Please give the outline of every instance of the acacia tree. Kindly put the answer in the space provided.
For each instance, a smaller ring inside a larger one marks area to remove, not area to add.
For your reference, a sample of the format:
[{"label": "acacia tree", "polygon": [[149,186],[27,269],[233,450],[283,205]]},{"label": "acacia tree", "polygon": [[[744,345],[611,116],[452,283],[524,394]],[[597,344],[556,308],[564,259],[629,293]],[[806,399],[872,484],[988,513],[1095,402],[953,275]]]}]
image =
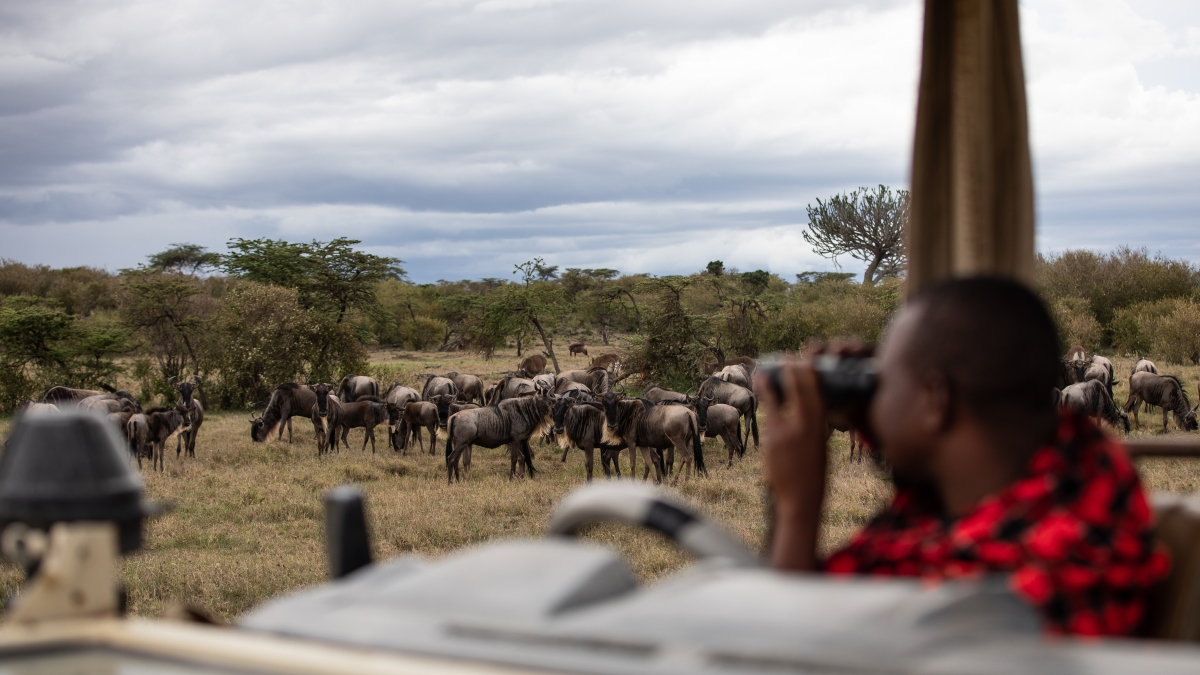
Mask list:
[{"label": "acacia tree", "polygon": [[203,384],[206,372],[200,346],[215,309],[213,299],[206,291],[202,281],[192,276],[141,268],[122,271],[122,293],[121,313],[123,321],[133,332],[141,337],[145,349],[154,359],[161,375],[157,389],[160,394],[170,396],[171,390],[165,383],[174,378],[183,378],[189,369],[201,380],[199,393],[201,404],[207,407],[208,401]]},{"label": "acacia tree", "polygon": [[835,260],[840,255],[847,255],[867,263],[867,267],[863,274],[863,284],[871,285],[883,277],[899,274],[907,261],[904,245],[904,234],[907,226],[909,207],[909,193],[903,189],[894,192],[883,184],[873,190],[863,187],[844,195],[835,195],[824,202],[817,198],[817,206],[807,206],[809,222],[802,235],[818,255]]},{"label": "acacia tree", "polygon": [[164,251],[149,256],[149,267],[161,271],[174,272],[193,275],[204,269],[215,269],[221,264],[221,254],[207,251],[205,247],[194,244],[183,244],[175,243]]}]

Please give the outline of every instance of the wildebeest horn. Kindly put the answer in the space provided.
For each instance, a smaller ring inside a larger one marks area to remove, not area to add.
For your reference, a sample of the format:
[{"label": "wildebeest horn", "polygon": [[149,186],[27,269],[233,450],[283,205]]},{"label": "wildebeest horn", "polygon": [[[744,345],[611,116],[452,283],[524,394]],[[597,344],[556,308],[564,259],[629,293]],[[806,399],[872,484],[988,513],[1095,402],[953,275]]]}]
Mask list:
[{"label": "wildebeest horn", "polygon": [[685,394],[685,396],[691,397],[695,387],[690,387]]},{"label": "wildebeest horn", "polygon": [[173,384],[177,378],[177,376],[171,376],[168,380],[168,382],[169,384]]}]

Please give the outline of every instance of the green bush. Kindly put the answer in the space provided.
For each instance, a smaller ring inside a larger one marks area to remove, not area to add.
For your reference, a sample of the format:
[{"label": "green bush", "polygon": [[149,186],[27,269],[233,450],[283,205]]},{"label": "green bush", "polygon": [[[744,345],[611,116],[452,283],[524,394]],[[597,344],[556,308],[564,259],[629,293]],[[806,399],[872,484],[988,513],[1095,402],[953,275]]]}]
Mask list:
[{"label": "green bush", "polygon": [[1087,302],[1084,298],[1068,297],[1051,301],[1048,306],[1058,328],[1060,342],[1067,348],[1080,344],[1089,352],[1093,352],[1100,348],[1103,332],[1101,325],[1091,313]]}]

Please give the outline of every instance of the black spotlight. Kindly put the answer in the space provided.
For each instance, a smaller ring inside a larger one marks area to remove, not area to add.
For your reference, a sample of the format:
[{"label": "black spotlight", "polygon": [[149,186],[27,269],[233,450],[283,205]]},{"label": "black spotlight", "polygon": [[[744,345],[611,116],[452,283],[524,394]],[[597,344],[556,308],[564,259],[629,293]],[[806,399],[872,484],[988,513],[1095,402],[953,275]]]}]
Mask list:
[{"label": "black spotlight", "polygon": [[142,479],[130,467],[128,450],[114,425],[103,417],[83,412],[67,412],[57,415],[23,415],[14,425],[0,461],[0,533],[12,523],[23,523],[31,528],[48,530],[53,523],[76,521],[112,521],[118,525],[120,551],[127,554],[141,547],[144,518],[166,510],[162,505],[144,502]]}]

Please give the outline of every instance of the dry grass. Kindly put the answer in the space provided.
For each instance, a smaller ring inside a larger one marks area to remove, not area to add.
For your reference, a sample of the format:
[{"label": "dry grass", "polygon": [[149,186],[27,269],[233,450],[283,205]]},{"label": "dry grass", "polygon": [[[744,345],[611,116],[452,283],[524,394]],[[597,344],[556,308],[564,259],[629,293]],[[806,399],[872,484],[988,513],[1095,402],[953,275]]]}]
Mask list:
[{"label": "dry grass", "polygon": [[[251,443],[245,414],[210,415],[201,432],[195,460],[177,461],[171,452],[166,473],[145,475],[149,498],[174,502],[176,510],[148,524],[146,549],[128,559],[124,571],[133,613],[155,616],[170,601],[184,598],[229,619],[277,594],[321,582],[326,573],[323,545],[322,495],[330,486],[358,482],[365,490],[376,557],[413,553],[435,557],[468,545],[496,538],[541,536],[552,508],[563,495],[585,483],[581,452],[573,451],[564,465],[557,449],[535,443],[537,478],[508,482],[508,462],[502,450],[477,450],[471,477],[465,484],[447,486],[440,454],[398,456],[380,444],[378,454],[354,450],[318,460],[308,421],[295,420],[296,443]],[[743,461],[726,470],[724,447],[718,439],[704,444],[711,477],[692,481],[679,492],[754,547],[761,547],[765,529],[759,452],[752,448]],[[845,540],[891,495],[887,477],[869,465],[848,463],[845,436],[838,433],[833,440],[831,479],[823,542],[826,550]],[[686,565],[686,558],[658,536],[625,528],[605,527],[587,535],[618,550],[630,560],[640,579],[652,580]],[[490,362],[460,354],[386,352],[375,359],[411,386],[420,372],[471,371],[491,380],[515,363],[515,354],[505,353]],[[1155,490],[1196,491],[1200,486],[1200,464],[1187,460],[1153,460],[1142,464],[1147,483]],[[0,569],[0,591],[11,592],[19,582],[18,571],[7,565]],[[1200,368],[1166,369],[1195,385]],[[585,359],[564,360],[563,367],[583,366]],[[1128,361],[1117,360],[1118,373],[1128,373]],[[350,435],[361,444],[361,430]]]}]

